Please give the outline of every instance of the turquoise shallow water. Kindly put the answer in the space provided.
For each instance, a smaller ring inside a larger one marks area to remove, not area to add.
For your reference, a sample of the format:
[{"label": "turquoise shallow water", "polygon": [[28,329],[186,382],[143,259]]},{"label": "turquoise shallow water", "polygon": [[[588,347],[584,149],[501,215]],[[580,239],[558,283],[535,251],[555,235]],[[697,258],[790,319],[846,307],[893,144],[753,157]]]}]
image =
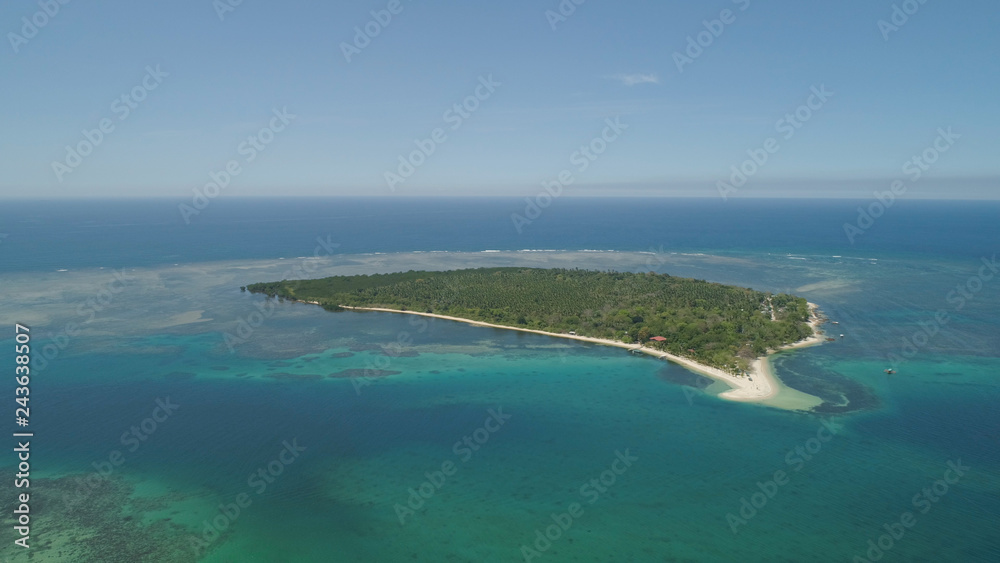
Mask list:
[{"label": "turquoise shallow water", "polygon": [[[955,342],[996,341],[992,318],[972,308],[891,376],[884,375],[885,356],[929,309],[901,305],[925,299],[887,270],[904,265],[855,266],[814,259],[810,264],[764,256],[719,262],[709,257],[677,258],[673,267],[723,281],[742,277],[757,288],[824,284],[803,293],[823,307],[851,337],[820,347],[781,354],[775,368],[789,384],[827,399],[820,415],[726,402],[699,390],[706,382],[676,366],[607,348],[467,325],[377,313],[330,313],[302,304],[277,304],[262,325],[230,352],[224,337],[262,300],[233,290],[230,275],[266,276],[268,265],[220,265],[195,269],[135,271],[135,281],[34,379],[38,507],[32,560],[8,547],[1,553],[12,560],[289,561],[524,561],[523,545],[534,561],[850,561],[907,511],[915,511],[914,498],[959,460],[970,469],[884,553],[885,561],[992,561],[1000,557],[1000,462],[995,349],[956,346]],[[106,272],[81,272],[64,279],[11,278],[8,292],[45,282],[61,288],[68,304]],[[3,315],[45,313],[55,328],[78,313],[56,301]],[[115,449],[126,459],[95,487],[77,482],[100,468]],[[141,426],[160,398],[180,405],[149,434]],[[575,503],[581,508],[553,542],[535,540]],[[175,314],[193,310],[212,320],[158,328]],[[400,510],[427,479],[427,496],[400,520]],[[138,424],[146,440],[122,443],[121,435]],[[486,423],[491,409],[510,416],[501,427]],[[618,475],[615,460],[626,452],[636,459]],[[929,275],[947,281],[951,265],[941,263]],[[294,457],[282,454],[288,442],[306,448]],[[979,294],[988,308],[997,302],[996,290]],[[272,482],[248,479],[270,466]],[[479,450],[454,447],[468,435]],[[451,462],[452,475],[427,477]],[[761,505],[740,514],[742,498]],[[236,517],[232,507],[242,493],[245,505]],[[84,497],[65,513],[66,498]],[[585,484],[605,478],[604,491]],[[770,486],[778,470],[788,479]],[[205,534],[207,520],[222,524]]]},{"label": "turquoise shallow water", "polygon": [[[6,266],[0,282],[0,323],[32,325],[36,357],[32,394],[32,551],[12,547],[12,482],[0,487],[6,528],[0,559],[15,561],[431,561],[569,561],[857,561],[1000,561],[1000,379],[1000,283],[989,279],[959,308],[948,293],[976,275],[992,238],[979,213],[976,231],[954,235],[907,230],[902,207],[852,257],[830,235],[779,242],[793,219],[772,210],[775,228],[742,224],[751,240],[719,252],[732,237],[707,234],[702,248],[687,224],[680,248],[672,247],[667,226],[643,222],[642,254],[625,252],[340,254],[310,263],[319,217],[313,217],[298,254],[284,254],[293,236],[260,246],[286,260],[214,261],[255,245],[234,238],[187,261],[187,247],[152,234],[129,243],[108,234],[76,239],[21,267]],[[676,366],[613,349],[468,325],[373,313],[328,313],[310,305],[271,303],[238,291],[240,284],[283,278],[297,265],[319,275],[512,264],[656,271],[803,295],[841,324],[826,328],[845,339],[775,357],[776,373],[789,385],[825,400],[816,412],[802,413],[718,400],[718,387]],[[111,285],[116,252],[93,243],[99,238],[155,258],[128,261],[124,285]],[[586,224],[555,213],[538,227],[551,247]],[[906,347],[939,310],[951,319],[912,351]],[[461,244],[517,243],[486,229]],[[432,229],[417,244],[428,248],[452,238]],[[13,366],[10,338],[0,341],[0,363]],[[810,208],[810,222],[823,215],[836,234],[835,212]],[[907,356],[893,377],[882,373],[894,356]],[[913,527],[893,527],[907,510],[914,513]],[[934,252],[921,253],[919,236],[932,237]],[[178,407],[166,416],[155,408],[167,399]],[[216,234],[232,230],[224,220],[210,225]],[[12,474],[12,458],[4,456],[0,471]],[[96,250],[85,261],[78,249],[89,244]],[[943,225],[959,225],[956,214],[944,214]],[[969,469],[948,474],[949,462]],[[503,426],[487,421],[502,412]],[[136,227],[114,222],[111,231]],[[596,230],[580,240],[597,242]],[[4,244],[17,243],[18,228]]]},{"label": "turquoise shallow water", "polygon": [[[972,469],[892,552],[900,560],[989,560],[996,552],[997,460],[989,442],[998,428],[982,425],[993,400],[971,383],[959,388],[930,379],[923,391],[888,385],[879,390],[894,397],[890,407],[834,420],[843,427],[808,460],[790,451],[807,445],[823,425],[818,417],[726,402],[668,383],[669,373],[681,368],[599,347],[573,345],[536,349],[549,340],[484,329],[436,325],[434,340],[472,342],[469,331],[491,342],[477,351],[392,358],[390,368],[403,373],[356,389],[349,381],[240,377],[213,368],[217,361],[194,364],[190,357],[211,357],[215,340],[198,335],[174,337],[187,354],[158,353],[116,365],[77,383],[38,387],[60,413],[42,418],[38,451],[49,473],[75,473],[118,444],[118,430],[142,420],[163,396],[180,406],[114,474],[137,487],[131,497],[151,496],[158,516],[178,525],[161,541],[188,543],[186,529],[218,514],[214,507],[246,492],[252,501],[203,561],[298,561],[518,561],[519,548],[575,501],[584,505],[584,512],[544,555],[545,560],[584,561],[787,561],[848,559],[881,526],[909,507],[911,497],[943,473],[949,460],[961,459]],[[288,358],[232,364],[231,371],[258,365],[265,373],[325,373],[363,364],[364,351],[348,358]],[[734,536],[725,518],[780,469],[790,478]],[[458,469],[401,526],[394,506],[449,460]],[[283,442],[295,440],[306,449],[259,495],[245,476],[279,458]],[[580,487],[612,467],[617,451],[637,458],[603,494],[581,494]],[[509,417],[476,451],[456,452],[453,444],[483,427],[491,408]],[[393,315],[368,315],[365,324],[392,332],[413,328]],[[85,354],[75,363],[90,370],[107,361],[104,353],[89,365]],[[180,366],[197,375],[188,379],[164,378]]]}]

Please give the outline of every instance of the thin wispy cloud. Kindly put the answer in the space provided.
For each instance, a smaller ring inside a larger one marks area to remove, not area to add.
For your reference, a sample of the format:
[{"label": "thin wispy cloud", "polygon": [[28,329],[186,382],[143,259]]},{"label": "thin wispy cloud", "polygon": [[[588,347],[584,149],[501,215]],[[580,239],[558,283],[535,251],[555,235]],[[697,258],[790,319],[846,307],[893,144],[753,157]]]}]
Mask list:
[{"label": "thin wispy cloud", "polygon": [[640,84],[659,84],[659,78],[656,73],[633,73],[631,74],[620,74],[608,77],[609,78],[621,82],[623,85],[631,87]]}]

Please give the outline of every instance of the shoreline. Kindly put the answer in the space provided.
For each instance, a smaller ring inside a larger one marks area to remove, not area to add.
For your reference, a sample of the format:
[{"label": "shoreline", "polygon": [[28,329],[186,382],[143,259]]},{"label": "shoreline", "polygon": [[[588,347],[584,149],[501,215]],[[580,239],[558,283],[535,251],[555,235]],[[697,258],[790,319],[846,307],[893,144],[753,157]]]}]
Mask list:
[{"label": "shoreline", "polygon": [[[385,308],[339,306],[345,310],[382,312],[408,314],[465,323],[470,325],[518,331],[615,347],[643,353],[678,364],[692,371],[728,385],[730,389],[719,394],[719,398],[740,402],[764,402],[773,399],[783,389],[794,391],[782,385],[772,371],[768,356],[781,351],[807,347],[824,343],[824,338],[819,327],[822,321],[816,304],[808,303],[811,315],[808,323],[813,330],[813,335],[797,342],[783,346],[777,350],[769,350],[767,354],[752,361],[748,370],[748,377],[744,378],[737,377],[718,368],[706,365],[687,358],[647,347],[641,344],[628,344],[621,341],[507,326],[438,314]],[[304,303],[319,305],[317,301],[300,301]]]}]

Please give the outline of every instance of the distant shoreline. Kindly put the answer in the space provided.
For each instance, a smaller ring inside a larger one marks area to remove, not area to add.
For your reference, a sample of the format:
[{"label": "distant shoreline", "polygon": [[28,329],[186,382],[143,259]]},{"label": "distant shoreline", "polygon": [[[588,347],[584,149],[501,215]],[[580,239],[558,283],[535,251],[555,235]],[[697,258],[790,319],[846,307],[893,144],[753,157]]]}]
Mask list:
[{"label": "distant shoreline", "polygon": [[[741,402],[763,402],[774,398],[784,387],[772,372],[769,356],[777,351],[769,351],[767,355],[757,358],[750,364],[747,377],[737,377],[720,369],[700,363],[690,359],[647,347],[641,344],[628,344],[620,341],[515,327],[432,313],[383,308],[365,307],[355,307],[340,305],[343,309],[355,311],[368,311],[407,314],[460,322],[473,325],[531,333],[616,347],[643,353],[678,364],[690,370],[726,384],[732,389],[719,394],[722,399]],[[778,351],[806,347],[820,344],[825,340],[819,327],[821,321],[816,303],[808,303],[810,314],[809,326],[814,330],[811,336],[797,342],[781,347]],[[305,303],[320,305],[318,301],[299,301]]]}]

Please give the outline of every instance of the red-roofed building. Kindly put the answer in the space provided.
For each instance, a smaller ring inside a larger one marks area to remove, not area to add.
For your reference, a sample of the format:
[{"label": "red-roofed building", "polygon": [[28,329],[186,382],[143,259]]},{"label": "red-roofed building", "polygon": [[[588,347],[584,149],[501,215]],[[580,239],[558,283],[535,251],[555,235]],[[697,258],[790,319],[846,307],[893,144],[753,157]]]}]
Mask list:
[{"label": "red-roofed building", "polygon": [[659,336],[655,336],[650,338],[651,341],[663,342],[667,340],[665,337]]}]

